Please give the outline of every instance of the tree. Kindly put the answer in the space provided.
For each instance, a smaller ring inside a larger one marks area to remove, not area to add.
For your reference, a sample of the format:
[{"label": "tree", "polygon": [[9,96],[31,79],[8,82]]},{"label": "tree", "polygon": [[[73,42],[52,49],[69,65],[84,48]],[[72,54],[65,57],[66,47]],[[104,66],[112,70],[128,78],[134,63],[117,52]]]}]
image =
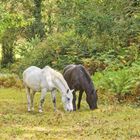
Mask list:
[{"label": "tree", "polygon": [[42,38],[46,35],[45,34],[44,28],[45,30],[44,26],[45,27],[43,22],[42,21],[42,16],[41,12],[42,8],[42,0],[34,0],[34,5],[33,16],[35,20],[34,21],[30,28],[31,30],[31,36],[28,37],[30,38],[34,37],[33,38],[37,35],[41,38]]},{"label": "tree", "polygon": [[27,26],[30,22],[24,19],[23,15],[16,13],[15,15],[15,13],[10,11],[10,8],[9,11],[5,8],[3,7],[7,7],[2,3],[1,2],[0,9],[0,18],[1,16],[0,25],[0,38],[2,45],[2,62],[1,60],[2,67],[6,67],[9,63],[13,63],[14,61],[14,42],[16,39],[16,35],[20,28]]},{"label": "tree", "polygon": [[[115,3],[110,0],[61,0],[58,5],[59,9],[59,22],[61,27],[63,31],[72,30],[74,30],[77,35],[85,38],[85,41],[89,39],[95,40],[93,41],[99,46],[94,46],[100,48],[103,50],[110,50],[110,48],[114,49],[119,46],[122,47],[126,47],[128,38],[133,38],[133,36],[138,35],[140,25],[139,22],[140,18],[139,14],[140,8],[140,4],[139,0],[126,0],[124,1],[120,0],[116,0]],[[87,47],[87,45],[84,46]]]},{"label": "tree", "polygon": [[13,47],[14,42],[16,35],[15,37],[15,33],[14,29],[10,28],[8,31],[7,29],[2,38],[2,59],[1,63],[3,67],[6,67],[8,63],[9,64],[10,64],[14,62],[14,45]]}]

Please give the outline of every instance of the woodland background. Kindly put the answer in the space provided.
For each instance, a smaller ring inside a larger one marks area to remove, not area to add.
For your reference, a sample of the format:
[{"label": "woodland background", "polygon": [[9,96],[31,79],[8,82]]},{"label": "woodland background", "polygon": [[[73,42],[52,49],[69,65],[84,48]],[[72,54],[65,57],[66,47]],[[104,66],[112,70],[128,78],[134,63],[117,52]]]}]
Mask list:
[{"label": "woodland background", "polygon": [[[0,136],[1,140],[48,140],[80,140],[139,140],[140,138],[140,0],[0,0]],[[62,72],[64,67],[71,63],[84,65],[89,70],[92,79],[98,92],[98,110],[90,111],[86,101],[85,93],[83,97],[80,110],[73,112],[64,112],[60,94],[57,94],[57,107],[58,111],[54,112],[50,94],[47,94],[45,103],[43,109],[43,113],[38,113],[38,105],[40,98],[40,94],[36,93],[35,100],[35,110],[32,112],[27,112],[27,101],[25,91],[22,82],[22,72],[29,66],[34,65],[42,68],[47,65]]]},{"label": "woodland background", "polygon": [[140,0],[118,0],[114,1],[110,0],[0,0],[0,29],[1,55],[0,62],[1,60],[0,69],[1,72],[0,77],[0,87],[21,87],[22,85],[21,78],[23,70],[27,68],[28,66],[33,65],[43,68],[44,66],[48,65],[58,70],[62,71],[65,66],[72,63],[78,64],[82,64],[89,70],[97,88],[103,99],[108,100],[117,99],[117,101],[130,101],[139,105],[140,99]]}]

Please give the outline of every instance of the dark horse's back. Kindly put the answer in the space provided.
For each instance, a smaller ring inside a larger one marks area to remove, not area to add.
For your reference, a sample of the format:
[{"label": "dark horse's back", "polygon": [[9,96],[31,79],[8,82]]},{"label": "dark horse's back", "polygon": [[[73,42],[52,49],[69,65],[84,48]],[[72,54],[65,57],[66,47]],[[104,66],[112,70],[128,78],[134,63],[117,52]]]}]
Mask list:
[{"label": "dark horse's back", "polygon": [[71,89],[75,89],[75,91],[80,90],[84,90],[82,85],[84,84],[83,81],[84,79],[85,81],[85,78],[89,80],[87,81],[90,81],[90,77],[89,74],[82,65],[78,64],[80,65],[76,65],[72,64],[70,65],[69,65],[64,68],[63,75],[68,84]]},{"label": "dark horse's back", "polygon": [[71,64],[71,65],[66,66],[63,71],[63,75],[68,84],[70,88],[70,89],[74,89],[76,91],[80,91],[81,95],[85,90],[85,92],[87,96],[86,100],[87,100],[88,103],[90,108],[93,109],[97,108],[97,96],[95,88],[88,72],[85,68],[85,67],[80,64],[78,65]]}]

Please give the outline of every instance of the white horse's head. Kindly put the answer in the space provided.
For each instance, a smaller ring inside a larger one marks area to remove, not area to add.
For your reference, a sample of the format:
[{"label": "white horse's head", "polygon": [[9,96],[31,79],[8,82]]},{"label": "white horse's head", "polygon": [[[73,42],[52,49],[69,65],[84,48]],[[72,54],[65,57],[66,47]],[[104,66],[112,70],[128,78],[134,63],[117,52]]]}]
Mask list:
[{"label": "white horse's head", "polygon": [[64,95],[62,97],[62,101],[64,104],[64,109],[67,111],[73,111],[73,103],[72,105],[73,97],[73,93],[72,95],[73,90],[68,89]]}]

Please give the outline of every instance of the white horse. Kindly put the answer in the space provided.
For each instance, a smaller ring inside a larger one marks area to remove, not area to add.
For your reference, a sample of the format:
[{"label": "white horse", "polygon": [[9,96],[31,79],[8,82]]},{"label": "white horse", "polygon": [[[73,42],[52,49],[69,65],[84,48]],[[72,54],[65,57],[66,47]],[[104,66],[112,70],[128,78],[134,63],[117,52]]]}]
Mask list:
[{"label": "white horse", "polygon": [[33,102],[35,93],[41,91],[41,95],[39,107],[39,112],[42,112],[42,106],[45,99],[45,98],[47,91],[51,91],[52,99],[54,106],[54,110],[56,110],[56,98],[55,94],[57,89],[62,93],[62,101],[64,104],[64,109],[67,111],[72,111],[73,109],[72,101],[73,99],[73,93],[72,95],[73,90],[70,90],[67,84],[67,83],[61,74],[53,69],[51,67],[47,66],[42,69],[39,68],[35,66],[30,66],[30,67],[26,69],[23,73],[23,81],[26,89],[28,106],[28,111],[34,110]]}]

